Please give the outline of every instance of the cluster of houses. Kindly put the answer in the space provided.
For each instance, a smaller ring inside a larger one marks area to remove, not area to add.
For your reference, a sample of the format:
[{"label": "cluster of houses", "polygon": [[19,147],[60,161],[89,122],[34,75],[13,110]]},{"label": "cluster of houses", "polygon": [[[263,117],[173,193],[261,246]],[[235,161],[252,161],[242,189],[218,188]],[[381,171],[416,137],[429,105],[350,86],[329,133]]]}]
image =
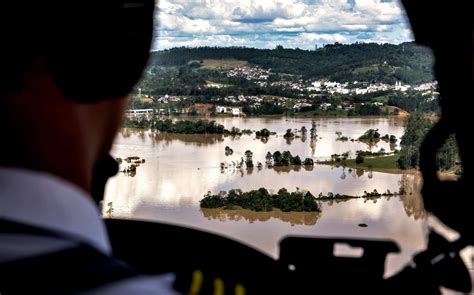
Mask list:
[{"label": "cluster of houses", "polygon": [[156,99],[152,96],[147,94],[143,94],[141,88],[139,88],[138,95],[141,99],[143,102],[153,103],[151,102],[156,102],[166,104],[175,102],[179,102],[183,100],[184,100],[184,98],[179,96],[171,96],[167,94]]},{"label": "cluster of houses", "polygon": [[[418,84],[420,85],[404,85],[399,81],[394,84],[362,82],[358,81],[344,83],[326,80],[309,81],[305,80],[287,81],[283,80],[270,83],[269,78],[271,71],[257,66],[241,66],[228,71],[224,72],[228,77],[236,77],[243,78],[263,86],[271,85],[301,91],[300,98],[296,99],[286,97],[262,95],[252,96],[244,95],[220,97],[212,99],[209,104],[195,104],[180,109],[172,108],[173,103],[177,103],[186,101],[187,97],[166,95],[156,98],[142,94],[139,88],[139,93],[144,99],[162,104],[160,109],[129,110],[125,113],[130,116],[149,115],[155,113],[162,115],[173,115],[195,113],[203,115],[208,115],[213,112],[217,114],[226,114],[234,116],[243,116],[242,108],[234,105],[245,105],[257,108],[267,101],[279,106],[282,106],[297,112],[303,109],[313,107],[314,98],[329,95],[333,95],[337,94],[351,96],[391,90],[400,92],[417,91],[426,97],[426,101],[436,99],[438,86],[437,82]],[[350,110],[354,108],[353,104],[345,102],[333,106],[334,102],[329,99],[318,106],[323,110],[334,109],[339,109]],[[382,102],[373,102],[374,105],[383,106]],[[230,105],[234,106],[223,106],[219,104]],[[170,104],[168,108],[165,104]]]},{"label": "cluster of houses", "polygon": [[231,70],[226,73],[227,77],[238,77],[243,78],[247,80],[266,80],[269,78],[271,70],[269,69],[264,69],[260,67],[256,66],[248,67],[250,66],[241,66],[243,67],[238,67]]},{"label": "cluster of houses", "polygon": [[381,91],[385,91],[392,90],[402,92],[406,92],[410,90],[429,92],[430,93],[436,90],[438,86],[436,82],[420,84],[412,87],[411,85],[404,85],[399,81],[393,85],[384,83],[371,83],[354,81],[351,84],[347,82],[346,83],[342,83],[331,81],[320,80],[312,83],[312,85],[306,88],[307,91],[322,92],[326,92],[330,94],[350,94],[361,95]]},{"label": "cluster of houses", "polygon": [[302,84],[302,80],[301,82],[289,81],[277,81],[272,83],[271,82],[271,86],[277,86],[289,88],[291,89],[303,91],[304,90],[304,86]]},{"label": "cluster of houses", "polygon": [[[437,82],[427,83],[412,86],[403,84],[399,81],[394,84],[361,82],[355,81],[351,83],[347,82],[343,83],[325,80],[309,81],[305,81],[301,79],[296,81],[285,81],[285,80],[273,82],[269,85],[274,86],[278,86],[294,90],[321,93],[335,94],[360,95],[381,91],[393,90],[402,92],[406,92],[410,90],[423,91],[425,95],[431,94],[437,90],[438,86]],[[270,75],[271,70],[267,70],[257,66],[242,66],[226,72],[227,77],[240,77],[249,80],[254,80],[258,84],[262,86],[266,86],[268,85],[267,81]]]},{"label": "cluster of houses", "polygon": [[166,104],[175,102],[179,102],[183,100],[184,99],[183,97],[175,96],[171,96],[167,94],[161,97],[156,100],[157,102]]},{"label": "cluster of houses", "polygon": [[241,108],[235,107],[217,106],[216,107],[216,113],[223,114],[230,114],[234,116],[241,116],[242,113]]},{"label": "cluster of houses", "polygon": [[[242,110],[242,107],[226,106],[204,103],[197,103],[185,108],[179,109],[174,109],[170,108],[166,109],[162,108],[158,109],[135,109],[126,111],[126,115],[130,117],[135,117],[144,116],[148,118],[154,114],[159,115],[176,115],[189,114],[210,115],[210,113],[231,115],[236,117],[245,116]],[[266,98],[267,101],[272,101],[273,104],[290,108],[295,112],[301,111],[305,108],[313,107],[313,104],[307,99],[294,100],[290,98],[282,97],[272,97],[270,98]],[[355,108],[354,104],[347,102],[342,102],[341,104],[335,105],[330,102],[324,102],[319,105],[320,109],[324,111],[331,109],[337,109],[349,111]],[[258,97],[250,96],[246,97],[248,105],[254,108],[260,107],[264,98],[259,96]],[[380,102],[371,102],[370,104],[382,107],[384,104]]]},{"label": "cluster of houses", "polygon": [[241,116],[243,115],[242,108],[240,107],[235,107],[223,106],[205,103],[196,103],[191,106],[185,110],[186,113],[195,112],[201,115],[205,115],[210,114],[214,112],[216,114],[226,114],[234,116]]},{"label": "cluster of houses", "polygon": [[237,96],[228,96],[211,99],[211,101],[220,101],[222,100],[230,104],[241,104],[251,102],[259,102],[263,101],[263,98],[260,96],[250,96],[241,95]]},{"label": "cluster of houses", "polygon": [[[348,111],[354,109],[354,104],[348,103],[349,102],[344,102],[341,104],[333,106],[333,105],[334,104],[325,102],[320,105],[320,109],[324,111],[325,111],[334,107],[339,110],[344,110]],[[383,105],[382,103],[381,105]],[[374,104],[375,106],[375,103]]]}]

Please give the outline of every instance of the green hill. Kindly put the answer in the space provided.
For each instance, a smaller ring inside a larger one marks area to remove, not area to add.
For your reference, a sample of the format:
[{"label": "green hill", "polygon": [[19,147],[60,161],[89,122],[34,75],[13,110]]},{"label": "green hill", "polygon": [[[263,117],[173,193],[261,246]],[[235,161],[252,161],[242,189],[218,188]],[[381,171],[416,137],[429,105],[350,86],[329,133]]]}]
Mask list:
[{"label": "green hill", "polygon": [[358,43],[346,45],[335,43],[316,50],[286,49],[280,47],[276,49],[260,49],[240,47],[207,47],[191,48],[183,47],[153,52],[151,62],[152,66],[166,67],[171,66],[179,66],[195,62],[199,67],[199,61],[234,60],[248,63],[266,68],[271,68],[273,73],[283,73],[301,76],[305,79],[327,79],[341,82],[352,81],[371,81],[393,83],[400,81],[409,84],[416,84],[433,81],[433,58],[429,49],[416,45],[412,42],[396,45],[392,44]]}]

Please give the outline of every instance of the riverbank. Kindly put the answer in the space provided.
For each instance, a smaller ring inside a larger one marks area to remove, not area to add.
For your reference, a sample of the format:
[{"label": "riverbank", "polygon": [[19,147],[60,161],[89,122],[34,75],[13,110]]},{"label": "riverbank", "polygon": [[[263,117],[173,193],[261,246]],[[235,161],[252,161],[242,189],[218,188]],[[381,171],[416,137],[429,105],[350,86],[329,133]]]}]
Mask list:
[{"label": "riverbank", "polygon": [[[364,158],[364,162],[357,164],[355,159],[351,159],[339,161],[339,162],[331,160],[327,161],[320,161],[316,162],[317,164],[334,166],[337,167],[345,167],[355,169],[371,170],[371,171],[387,173],[398,174],[414,174],[420,171],[417,169],[400,169],[397,163],[399,158],[399,154],[393,154],[395,155],[371,157],[369,158]],[[438,176],[441,180],[448,180],[452,181],[460,179],[460,167],[456,167],[449,170],[437,172]]]},{"label": "riverbank", "polygon": [[392,118],[398,118],[403,119],[410,115],[408,112],[400,108],[393,106],[387,106],[382,108],[387,114],[371,115],[366,115],[352,114],[348,111],[340,109],[330,110],[313,110],[305,112],[298,112],[292,113],[289,117],[301,117],[305,118],[318,117],[330,117],[335,118],[333,117],[356,118],[371,118],[375,117]]},{"label": "riverbank", "polygon": [[[197,120],[201,119],[205,120],[226,119],[238,119],[236,118],[245,119],[266,119],[299,118],[348,118],[369,119],[380,118],[389,119],[391,118],[404,120],[408,115],[409,117],[409,113],[400,109],[400,113],[397,115],[393,114],[381,115],[348,115],[346,111],[337,110],[331,111],[317,111],[299,112],[288,114],[267,114],[251,115],[243,114],[239,116],[235,116],[230,114],[220,114],[212,115],[208,114],[192,115],[183,114],[157,115],[158,118],[168,118],[186,120]],[[130,116],[129,118],[138,118],[136,117]]]}]

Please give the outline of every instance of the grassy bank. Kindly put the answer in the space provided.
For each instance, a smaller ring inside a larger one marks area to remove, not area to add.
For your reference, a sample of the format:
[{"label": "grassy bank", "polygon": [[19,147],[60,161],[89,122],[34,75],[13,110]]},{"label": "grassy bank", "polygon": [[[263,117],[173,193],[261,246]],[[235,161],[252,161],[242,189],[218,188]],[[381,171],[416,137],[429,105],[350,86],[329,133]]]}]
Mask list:
[{"label": "grassy bank", "polygon": [[343,161],[338,162],[334,161],[321,161],[317,163],[319,164],[337,166],[343,166],[351,168],[355,168],[368,170],[368,169],[384,171],[391,171],[396,172],[403,171],[398,167],[397,162],[400,156],[397,154],[394,155],[365,158],[363,163],[357,164],[355,159],[351,159]]}]

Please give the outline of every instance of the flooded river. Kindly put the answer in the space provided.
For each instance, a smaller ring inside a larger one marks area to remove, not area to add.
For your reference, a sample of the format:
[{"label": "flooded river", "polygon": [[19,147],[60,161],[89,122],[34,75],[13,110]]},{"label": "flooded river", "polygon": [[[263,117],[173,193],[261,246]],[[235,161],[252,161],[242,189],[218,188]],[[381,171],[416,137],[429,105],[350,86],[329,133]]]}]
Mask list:
[{"label": "flooded river", "polygon": [[[232,163],[240,161],[246,150],[252,150],[254,163],[265,163],[265,153],[288,150],[304,159],[308,157],[318,160],[330,158],[331,154],[349,152],[354,156],[357,150],[388,150],[398,148],[382,141],[372,147],[360,142],[338,142],[336,132],[341,132],[343,136],[356,139],[368,129],[379,129],[379,133],[401,137],[403,133],[403,120],[395,118],[316,118],[318,141],[312,145],[309,139],[299,138],[289,141],[282,137],[287,129],[311,128],[311,119],[267,118],[217,118],[217,122],[229,129],[233,127],[255,130],[265,128],[278,133],[266,142],[256,139],[255,135],[229,136],[158,134],[149,131],[125,129],[119,133],[113,148],[113,155],[117,157],[138,156],[145,159],[146,163],[139,167],[135,178],[121,174],[109,181],[106,192],[106,203],[113,202],[113,217],[141,219],[184,225],[217,233],[236,239],[254,247],[274,257],[278,257],[278,242],[283,236],[296,235],[323,237],[346,237],[392,239],[398,243],[403,253],[388,257],[386,275],[391,274],[407,263],[412,255],[426,246],[426,215],[417,191],[420,181],[417,175],[355,170],[319,165],[315,165],[313,169],[286,169],[277,170],[268,168],[248,170],[235,168]],[[352,195],[362,195],[364,191],[398,191],[402,184],[413,194],[399,197],[322,202],[322,213],[286,213],[277,211],[260,213],[243,210],[226,211],[215,209],[199,209],[199,201],[208,190],[213,193],[236,188],[246,191],[263,187],[275,191],[283,187],[293,192],[297,188],[310,191],[315,195],[329,192]],[[233,149],[234,155],[226,156],[224,152],[226,145]],[[221,169],[221,163],[228,165],[228,169]],[[359,223],[366,223],[367,227],[358,227]]]}]

